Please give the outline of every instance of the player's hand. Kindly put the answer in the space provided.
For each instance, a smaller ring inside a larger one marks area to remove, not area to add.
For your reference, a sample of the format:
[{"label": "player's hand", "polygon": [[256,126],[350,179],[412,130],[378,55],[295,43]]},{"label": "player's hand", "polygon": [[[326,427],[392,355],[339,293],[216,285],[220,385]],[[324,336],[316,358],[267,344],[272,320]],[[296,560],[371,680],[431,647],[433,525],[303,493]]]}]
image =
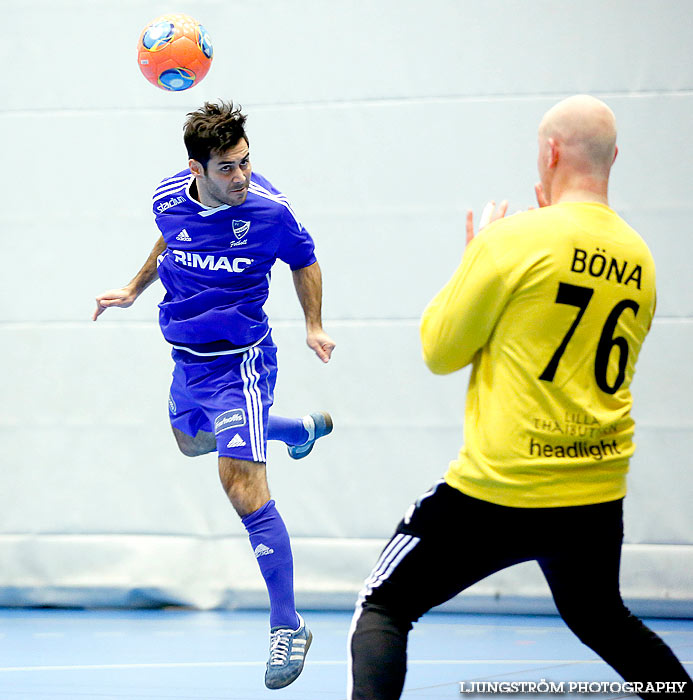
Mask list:
[{"label": "player's hand", "polygon": [[330,360],[332,352],[337,344],[321,329],[317,329],[315,330],[309,330],[308,332],[306,341],[308,345],[325,364]]},{"label": "player's hand", "polygon": [[[504,217],[508,208],[508,200],[503,200],[496,211],[496,201],[491,201],[487,203],[482,212],[479,224],[479,231],[492,222]],[[466,243],[469,244],[474,237],[473,211],[468,209],[466,219]]]},{"label": "player's hand", "polygon": [[538,205],[541,208],[548,206],[550,203],[547,198],[543,190],[541,182],[536,183],[534,188]]},{"label": "player's hand", "polygon": [[109,290],[97,296],[96,299],[97,306],[92,316],[92,320],[96,321],[99,315],[101,315],[107,308],[114,307],[126,308],[132,305],[137,298],[137,294],[129,287]]}]

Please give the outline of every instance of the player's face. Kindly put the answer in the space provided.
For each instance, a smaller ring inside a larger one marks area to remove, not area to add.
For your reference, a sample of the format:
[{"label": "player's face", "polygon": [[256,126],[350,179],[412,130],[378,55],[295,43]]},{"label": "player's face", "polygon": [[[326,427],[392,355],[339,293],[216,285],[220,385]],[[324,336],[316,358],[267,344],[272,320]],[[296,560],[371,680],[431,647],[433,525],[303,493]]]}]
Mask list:
[{"label": "player's face", "polygon": [[196,176],[200,201],[207,206],[218,206],[223,205],[238,206],[246,200],[252,170],[250,161],[249,148],[244,138],[237,145],[222,153],[213,153],[208,162],[206,170],[194,168],[195,160],[191,164],[191,169]]}]

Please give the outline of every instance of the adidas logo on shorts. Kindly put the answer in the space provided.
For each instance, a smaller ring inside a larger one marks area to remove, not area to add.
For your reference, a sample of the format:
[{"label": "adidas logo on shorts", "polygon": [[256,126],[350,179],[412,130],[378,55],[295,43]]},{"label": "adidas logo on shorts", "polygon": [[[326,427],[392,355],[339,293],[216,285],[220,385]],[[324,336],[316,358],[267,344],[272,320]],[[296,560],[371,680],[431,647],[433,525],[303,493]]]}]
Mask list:
[{"label": "adidas logo on shorts", "polygon": [[274,554],[274,550],[261,543],[255,548],[254,553],[257,559],[258,557]]},{"label": "adidas logo on shorts", "polygon": [[188,233],[186,229],[184,229],[177,235],[176,240],[189,242],[192,240]]},{"label": "adidas logo on shorts", "polygon": [[237,432],[229,442],[228,441],[227,447],[232,448],[237,447],[241,447],[246,446],[246,443],[240,435]]}]

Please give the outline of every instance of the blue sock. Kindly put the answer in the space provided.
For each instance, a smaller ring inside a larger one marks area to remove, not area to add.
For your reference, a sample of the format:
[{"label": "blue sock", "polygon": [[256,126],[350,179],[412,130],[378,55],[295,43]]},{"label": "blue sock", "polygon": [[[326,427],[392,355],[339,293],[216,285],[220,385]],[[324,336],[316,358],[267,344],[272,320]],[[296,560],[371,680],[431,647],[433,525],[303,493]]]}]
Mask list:
[{"label": "blue sock", "polygon": [[304,426],[302,418],[287,418],[279,416],[270,415],[268,425],[268,440],[276,440],[281,441],[289,445],[302,445],[308,440],[308,432]]},{"label": "blue sock", "polygon": [[249,538],[267,587],[270,601],[270,627],[288,627],[297,630],[299,623],[295,606],[293,578],[293,560],[288,532],[282,519],[275,506],[275,500],[270,500],[258,510],[241,519],[248,533]]}]

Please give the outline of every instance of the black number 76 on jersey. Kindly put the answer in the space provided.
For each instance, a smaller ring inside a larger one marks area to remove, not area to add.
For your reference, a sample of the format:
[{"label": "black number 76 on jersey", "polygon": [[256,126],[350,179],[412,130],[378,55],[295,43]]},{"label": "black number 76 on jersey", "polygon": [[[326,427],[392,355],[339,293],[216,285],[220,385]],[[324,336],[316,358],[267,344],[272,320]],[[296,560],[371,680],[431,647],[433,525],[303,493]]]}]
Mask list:
[{"label": "black number 76 on jersey", "polygon": [[[629,299],[624,299],[616,304],[605,321],[596,351],[594,370],[596,383],[604,393],[613,394],[619,389],[625,378],[629,348],[626,339],[622,337],[613,337],[619,318],[625,309],[631,309],[636,316],[639,309],[638,303]],[[573,322],[539,378],[545,381],[553,381],[561,359],[585,312],[594,293],[592,288],[560,282],[555,303],[578,307],[578,312]],[[614,346],[619,350],[618,373],[612,385],[608,384],[607,371],[611,353]]]}]

